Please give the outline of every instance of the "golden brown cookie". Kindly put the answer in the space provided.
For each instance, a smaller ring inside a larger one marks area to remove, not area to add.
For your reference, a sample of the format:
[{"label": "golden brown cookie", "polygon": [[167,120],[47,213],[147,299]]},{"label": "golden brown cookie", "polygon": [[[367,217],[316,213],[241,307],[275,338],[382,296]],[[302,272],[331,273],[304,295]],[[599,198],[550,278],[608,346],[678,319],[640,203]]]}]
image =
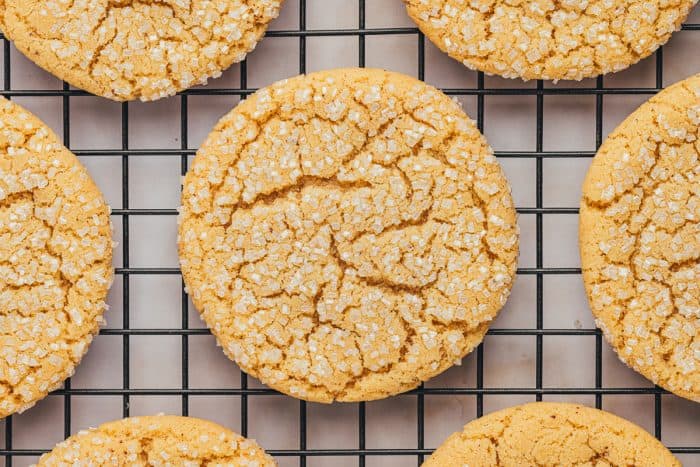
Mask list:
[{"label": "golden brown cookie", "polygon": [[591,466],[680,467],[681,463],[656,439],[637,425],[604,411],[573,404],[539,402],[518,406],[495,412],[473,421],[447,439],[422,466],[427,467],[467,466],[472,467],[520,467]]},{"label": "golden brown cookie", "polygon": [[153,100],[172,95],[197,84],[203,84],[211,77],[217,77],[232,64],[243,60],[263,36],[269,22],[277,16],[282,0],[248,0],[226,1],[204,0],[88,0],[82,1],[0,0],[0,28],[19,50],[41,67],[74,86],[104,97],[120,101],[138,99]]},{"label": "golden brown cookie", "polygon": [[659,47],[668,41],[672,33],[680,27],[698,0],[472,0],[405,0],[409,14],[418,25],[421,31],[441,49],[470,68],[509,78],[560,80],[578,80],[624,69],[653,53]]},{"label": "golden brown cookie", "polygon": [[228,355],[246,371],[276,389],[296,397],[320,402],[370,400],[406,391],[455,364],[481,341],[488,327],[508,297],[516,268],[518,232],[509,186],[491,149],[474,125],[455,102],[437,90],[408,76],[377,70],[347,69],[316,73],[279,82],[254,94],[221,120],[198,153],[185,180],[179,242],[183,275],[194,303]]},{"label": "golden brown cookie", "polygon": [[657,384],[685,398],[700,402],[700,161],[700,75],[696,75],[665,90],[640,107],[611,134],[595,158],[584,183],[580,225],[580,244],[584,279],[591,307],[598,325],[623,361]]},{"label": "golden brown cookie", "polygon": [[112,246],[109,210],[100,192],[76,157],[61,144],[55,134],[34,116],[19,106],[0,97],[0,418],[28,409],[71,376],[98,330],[106,306],[104,301],[112,279]]},{"label": "golden brown cookie", "polygon": [[273,467],[277,464],[256,443],[212,422],[189,417],[169,416],[150,416],[125,419],[104,424],[98,428],[80,432],[59,444],[50,452],[40,458],[37,467],[90,466],[180,466],[185,467],[208,466]]}]

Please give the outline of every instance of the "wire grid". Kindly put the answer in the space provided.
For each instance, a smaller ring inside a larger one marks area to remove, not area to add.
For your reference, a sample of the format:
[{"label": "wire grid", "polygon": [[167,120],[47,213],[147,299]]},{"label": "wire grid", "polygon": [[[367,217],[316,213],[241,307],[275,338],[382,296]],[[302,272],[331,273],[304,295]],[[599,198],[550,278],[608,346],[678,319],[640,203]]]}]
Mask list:
[{"label": "wire grid", "polygon": [[[519,214],[535,216],[536,236],[535,267],[520,267],[517,274],[536,277],[536,328],[492,328],[488,335],[534,336],[536,370],[534,387],[484,387],[484,343],[476,349],[476,381],[473,387],[421,387],[407,394],[417,399],[415,447],[396,449],[367,449],[367,408],[365,403],[356,404],[359,431],[357,447],[353,449],[311,449],[307,447],[307,402],[300,401],[298,407],[299,428],[297,449],[269,450],[272,455],[281,458],[297,458],[299,466],[306,466],[308,458],[338,456],[357,458],[356,465],[364,467],[369,456],[412,456],[419,466],[432,451],[426,448],[425,396],[454,395],[474,396],[476,401],[474,417],[483,416],[485,395],[519,395],[533,397],[538,401],[549,395],[573,396],[578,395],[595,396],[595,407],[602,408],[603,395],[649,395],[654,397],[654,433],[660,440],[662,432],[662,398],[666,392],[658,387],[603,387],[602,334],[598,329],[553,329],[544,327],[544,275],[581,275],[581,268],[544,267],[545,248],[543,223],[545,215],[578,215],[578,208],[544,207],[544,179],[543,161],[547,158],[592,158],[594,151],[544,151],[544,97],[552,95],[595,95],[595,143],[597,148],[603,141],[603,104],[605,96],[626,94],[650,96],[663,89],[664,60],[662,47],[655,57],[655,87],[610,88],[604,86],[604,77],[597,78],[595,88],[562,87],[550,88],[539,80],[534,88],[487,88],[484,73],[478,73],[475,87],[442,89],[450,96],[476,96],[476,120],[480,130],[484,132],[485,96],[536,96],[536,138],[534,151],[496,151],[498,158],[526,158],[535,160],[535,206],[518,206]],[[188,158],[197,151],[188,145],[188,97],[221,95],[245,97],[256,90],[248,85],[248,67],[246,60],[240,64],[240,82],[237,88],[199,88],[180,92],[180,149],[130,149],[129,132],[129,103],[121,103],[121,148],[73,151],[79,156],[112,156],[121,159],[122,207],[111,212],[124,223],[120,241],[124,264],[114,272],[123,278],[123,326],[118,329],[102,329],[100,335],[121,336],[123,347],[122,387],[112,389],[72,388],[70,380],[51,395],[62,397],[64,406],[63,429],[66,438],[76,429],[71,420],[71,401],[73,396],[120,396],[122,400],[122,416],[130,416],[130,397],[135,396],[180,396],[182,416],[190,412],[190,396],[208,396],[229,395],[240,396],[240,433],[248,436],[249,398],[279,394],[272,390],[249,387],[247,374],[240,372],[240,387],[221,389],[196,389],[190,387],[189,374],[190,359],[189,340],[191,336],[211,334],[208,330],[190,328],[188,320],[188,302],[183,283],[182,292],[181,325],[179,329],[154,329],[132,328],[129,321],[130,277],[138,275],[180,275],[179,269],[163,267],[130,267],[129,221],[134,216],[176,216],[176,209],[130,209],[129,189],[130,159],[137,157],[159,155],[179,156],[181,175],[188,170]],[[130,340],[132,336],[181,336],[181,388],[173,389],[135,389],[130,382]],[[298,29],[268,31],[267,36],[296,38],[298,42],[298,72],[305,73],[307,64],[307,37],[356,37],[358,42],[357,66],[366,66],[366,37],[394,35],[414,36],[418,44],[417,75],[423,81],[426,70],[426,38],[414,27],[367,28],[367,0],[358,0],[357,29],[307,29],[307,0],[299,0]],[[595,387],[543,387],[543,340],[544,336],[593,336],[595,340]],[[70,97],[89,95],[83,91],[71,89],[65,82],[61,90],[20,90],[12,88],[10,42],[2,36],[4,51],[4,87],[0,94],[9,98],[17,96],[49,96],[62,98],[63,136],[65,145],[70,148]],[[13,466],[13,459],[41,455],[46,449],[13,449],[13,419],[17,416],[4,419],[5,446],[0,453],[7,467]],[[700,439],[693,445],[671,447],[673,453],[700,455]],[[685,23],[682,30],[700,31],[700,23]]]}]

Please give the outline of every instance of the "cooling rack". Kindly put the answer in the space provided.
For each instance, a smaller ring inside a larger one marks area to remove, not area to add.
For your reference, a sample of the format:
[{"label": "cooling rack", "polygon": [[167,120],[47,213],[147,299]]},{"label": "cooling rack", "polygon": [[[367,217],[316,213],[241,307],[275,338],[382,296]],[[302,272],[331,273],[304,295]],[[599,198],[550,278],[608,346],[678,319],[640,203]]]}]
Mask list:
[{"label": "cooling rack", "polygon": [[[284,466],[418,466],[444,438],[470,420],[492,410],[533,400],[574,401],[609,410],[640,424],[663,441],[687,465],[700,465],[700,408],[650,384],[617,361],[591,320],[581,282],[576,241],[579,187],[590,160],[606,135],[633,109],[668,84],[700,71],[700,14],[696,11],[666,47],[625,72],[579,83],[515,82],[470,71],[441,54],[409,21],[400,0],[286,0],[281,18],[275,22],[257,51],[208,86],[192,89],[158,103],[111,103],[60,83],[22,57],[3,37],[2,94],[29,108],[56,130],[90,170],[114,209],[116,280],[109,299],[108,326],[102,330],[74,377],[31,411],[0,421],[0,466],[28,466],[55,443],[83,428],[125,416],[164,412],[210,418],[260,442]],[[459,366],[407,394],[379,402],[325,406],[297,401],[265,388],[226,359],[198,318],[184,291],[174,248],[180,180],[204,136],[219,117],[260,86],[297,73],[338,66],[373,66],[402,71],[434,84],[459,100],[491,142],[513,186],[523,234],[518,278],[511,300],[478,349]]]}]

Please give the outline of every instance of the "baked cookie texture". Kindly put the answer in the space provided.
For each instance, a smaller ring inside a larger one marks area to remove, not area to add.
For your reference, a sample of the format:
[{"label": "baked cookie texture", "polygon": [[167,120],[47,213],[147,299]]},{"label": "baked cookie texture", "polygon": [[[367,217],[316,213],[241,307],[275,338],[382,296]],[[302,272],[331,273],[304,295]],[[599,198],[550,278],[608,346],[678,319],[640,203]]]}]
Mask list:
[{"label": "baked cookie texture", "polygon": [[440,49],[470,68],[509,78],[559,80],[579,80],[624,69],[648,56],[665,43],[686,18],[697,0],[472,0],[404,0],[409,14],[419,27]]},{"label": "baked cookie texture", "polygon": [[607,466],[666,467],[681,466],[680,462],[656,439],[637,425],[604,411],[573,404],[540,402],[518,406],[495,412],[473,421],[465,426],[463,430],[450,436],[423,465],[424,467],[467,466],[471,467],[572,466]]},{"label": "baked cookie texture", "polygon": [[277,16],[282,0],[95,0],[72,1],[51,0],[0,0],[0,27],[17,48],[38,65],[70,84],[94,94],[120,101],[138,99],[149,101],[165,97],[198,84],[205,84],[210,77],[217,77],[232,64],[243,60],[263,36],[269,22]]},{"label": "baked cookie texture", "polygon": [[38,462],[37,467],[90,466],[178,466],[187,467],[210,466],[253,467],[273,467],[277,464],[256,443],[214,423],[196,418],[163,415],[129,418],[104,424],[98,428],[80,432],[59,444],[50,452],[42,456]]},{"label": "baked cookie texture", "polygon": [[100,192],[76,157],[61,144],[55,134],[33,115],[10,101],[0,98],[0,418],[28,409],[71,376],[98,330],[106,306],[105,301],[112,279],[112,246],[109,210]]},{"label": "baked cookie texture", "polygon": [[408,76],[378,70],[348,69],[316,73],[279,82],[252,95],[219,122],[196,156],[184,185],[178,244],[183,274],[192,300],[228,355],[247,372],[274,388],[295,397],[319,402],[373,400],[406,391],[455,364],[481,341],[489,325],[507,299],[516,270],[518,231],[510,188],[490,147],[459,105],[439,91]]},{"label": "baked cookie texture", "polygon": [[700,150],[700,75],[696,75],[661,92],[639,108],[609,136],[594,159],[584,183],[580,220],[580,245],[584,280],[591,308],[607,339],[623,361],[655,383],[680,396],[700,402],[700,164],[698,157]]}]

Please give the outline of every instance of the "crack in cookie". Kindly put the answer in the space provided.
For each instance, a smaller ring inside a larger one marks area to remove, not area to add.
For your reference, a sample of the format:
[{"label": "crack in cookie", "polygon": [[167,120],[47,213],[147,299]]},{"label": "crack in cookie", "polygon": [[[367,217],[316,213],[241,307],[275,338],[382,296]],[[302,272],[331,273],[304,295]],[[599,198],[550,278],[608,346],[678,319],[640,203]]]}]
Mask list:
[{"label": "crack in cookie", "polygon": [[700,245],[700,76],[696,75],[661,92],[631,115],[605,142],[593,162],[584,185],[581,209],[580,242],[584,278],[592,310],[600,327],[622,360],[658,385],[685,398],[700,401]]},{"label": "crack in cookie", "polygon": [[120,101],[137,99],[154,100],[172,95],[197,84],[205,84],[209,78],[218,76],[231,65],[244,59],[262,37],[270,21],[277,17],[282,0],[215,1],[209,0],[89,0],[78,2],[31,0],[0,0],[0,26],[7,37],[12,40],[18,49],[40,66],[63,80],[97,95]]},{"label": "crack in cookie", "polygon": [[193,301],[228,356],[248,372],[274,388],[300,398],[322,402],[378,399],[411,389],[459,361],[482,340],[488,326],[507,299],[514,279],[518,248],[516,216],[508,184],[486,141],[456,103],[435,89],[406,76],[381,71],[352,69],[323,72],[290,79],[260,90],[222,119],[200,149],[185,180],[179,237],[182,272]]},{"label": "crack in cookie", "polygon": [[559,80],[564,79],[579,80],[622,70],[650,55],[670,38],[671,34],[680,27],[698,0],[657,0],[640,2],[635,0],[472,0],[404,0],[409,14],[422,30],[440,49],[470,68],[510,78]]}]

